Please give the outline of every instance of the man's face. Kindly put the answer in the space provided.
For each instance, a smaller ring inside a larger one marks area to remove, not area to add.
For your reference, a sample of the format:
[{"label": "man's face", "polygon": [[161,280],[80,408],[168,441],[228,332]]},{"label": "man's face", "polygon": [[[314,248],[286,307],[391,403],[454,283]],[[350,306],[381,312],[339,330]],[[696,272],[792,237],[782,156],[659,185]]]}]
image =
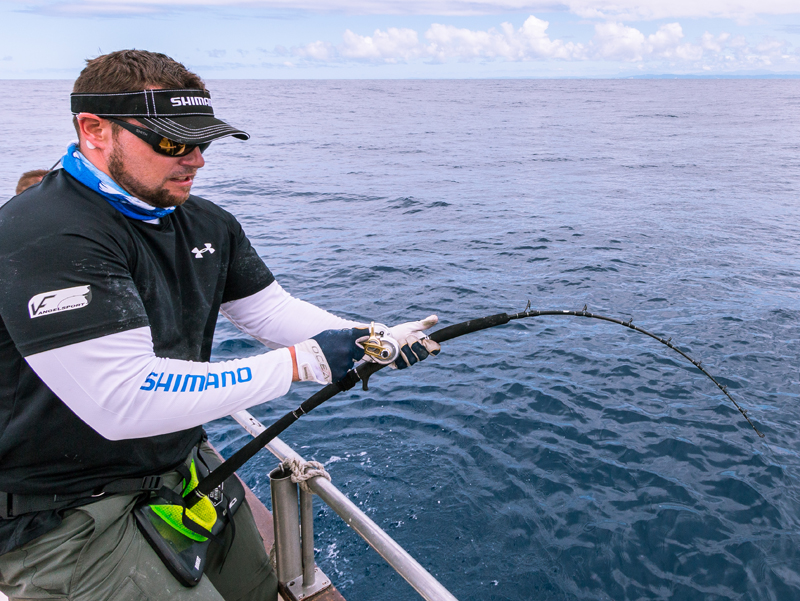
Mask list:
[{"label": "man's face", "polygon": [[194,177],[199,169],[204,166],[204,160],[198,148],[183,157],[171,157],[156,153],[149,144],[123,129],[115,127],[113,135],[113,147],[107,161],[110,175],[121,187],[134,196],[155,207],[166,208],[183,204],[188,199]]}]

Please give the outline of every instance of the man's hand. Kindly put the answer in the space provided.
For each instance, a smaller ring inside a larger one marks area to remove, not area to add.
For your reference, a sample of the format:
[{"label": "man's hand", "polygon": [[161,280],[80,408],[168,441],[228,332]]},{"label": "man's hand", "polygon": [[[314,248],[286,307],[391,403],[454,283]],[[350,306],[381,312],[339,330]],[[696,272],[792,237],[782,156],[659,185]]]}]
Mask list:
[{"label": "man's hand", "polygon": [[[323,331],[312,338],[289,348],[293,358],[293,381],[315,381],[321,384],[327,384],[341,380],[356,363],[364,358],[364,348],[359,344],[370,336],[370,327]],[[433,315],[419,321],[403,323],[387,329],[387,334],[396,340],[400,347],[400,354],[391,367],[399,369],[403,369],[440,352],[440,345],[427,337],[423,332],[438,322],[437,316]]]},{"label": "man's hand", "polygon": [[391,365],[399,369],[404,369],[426,358],[431,354],[435,356],[441,351],[440,345],[426,336],[423,331],[438,323],[438,318],[435,314],[420,321],[403,323],[389,328],[389,334],[400,344],[400,357]]},{"label": "man's hand", "polygon": [[364,355],[364,350],[356,344],[357,340],[369,335],[369,328],[353,328],[337,330],[326,330],[312,338],[289,348],[293,356],[294,366],[293,381],[315,381],[321,384],[327,384],[341,380],[357,361],[361,360]]}]

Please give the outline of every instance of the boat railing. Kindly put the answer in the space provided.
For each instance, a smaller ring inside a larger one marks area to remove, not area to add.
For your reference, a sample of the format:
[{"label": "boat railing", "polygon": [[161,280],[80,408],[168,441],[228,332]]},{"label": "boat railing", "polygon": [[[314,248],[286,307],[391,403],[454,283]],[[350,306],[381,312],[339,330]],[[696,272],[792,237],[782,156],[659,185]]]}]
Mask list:
[{"label": "boat railing", "polygon": [[[330,586],[330,581],[314,564],[312,494],[291,481],[291,473],[282,466],[287,459],[305,460],[285,443],[276,438],[264,447],[281,461],[281,465],[270,473],[275,533],[276,570],[282,593],[298,601],[306,600]],[[328,480],[320,475],[306,481],[307,487],[334,511],[376,551],[427,601],[457,601],[455,597],[409,554]],[[254,438],[266,428],[246,410],[231,415]]]}]

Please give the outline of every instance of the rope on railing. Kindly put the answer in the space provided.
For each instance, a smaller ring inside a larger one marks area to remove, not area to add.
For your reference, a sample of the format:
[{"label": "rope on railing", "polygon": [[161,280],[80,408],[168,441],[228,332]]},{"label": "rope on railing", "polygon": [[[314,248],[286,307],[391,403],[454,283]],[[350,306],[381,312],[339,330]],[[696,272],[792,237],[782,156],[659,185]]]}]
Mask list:
[{"label": "rope on railing", "polygon": [[331,476],[326,470],[323,464],[317,461],[306,461],[297,457],[286,457],[281,464],[284,469],[291,471],[291,481],[299,485],[302,490],[308,493],[313,493],[307,485],[306,481],[315,477],[321,477],[331,482]]}]

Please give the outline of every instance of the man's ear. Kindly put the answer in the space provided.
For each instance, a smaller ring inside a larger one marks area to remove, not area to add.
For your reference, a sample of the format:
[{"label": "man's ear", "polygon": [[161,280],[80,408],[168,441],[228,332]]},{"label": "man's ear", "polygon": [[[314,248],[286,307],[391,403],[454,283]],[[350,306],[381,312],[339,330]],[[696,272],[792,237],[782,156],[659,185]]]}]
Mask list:
[{"label": "man's ear", "polygon": [[112,135],[112,131],[111,124],[108,120],[102,119],[91,113],[79,113],[77,117],[82,146],[86,146],[81,150],[104,150],[110,146]]}]

